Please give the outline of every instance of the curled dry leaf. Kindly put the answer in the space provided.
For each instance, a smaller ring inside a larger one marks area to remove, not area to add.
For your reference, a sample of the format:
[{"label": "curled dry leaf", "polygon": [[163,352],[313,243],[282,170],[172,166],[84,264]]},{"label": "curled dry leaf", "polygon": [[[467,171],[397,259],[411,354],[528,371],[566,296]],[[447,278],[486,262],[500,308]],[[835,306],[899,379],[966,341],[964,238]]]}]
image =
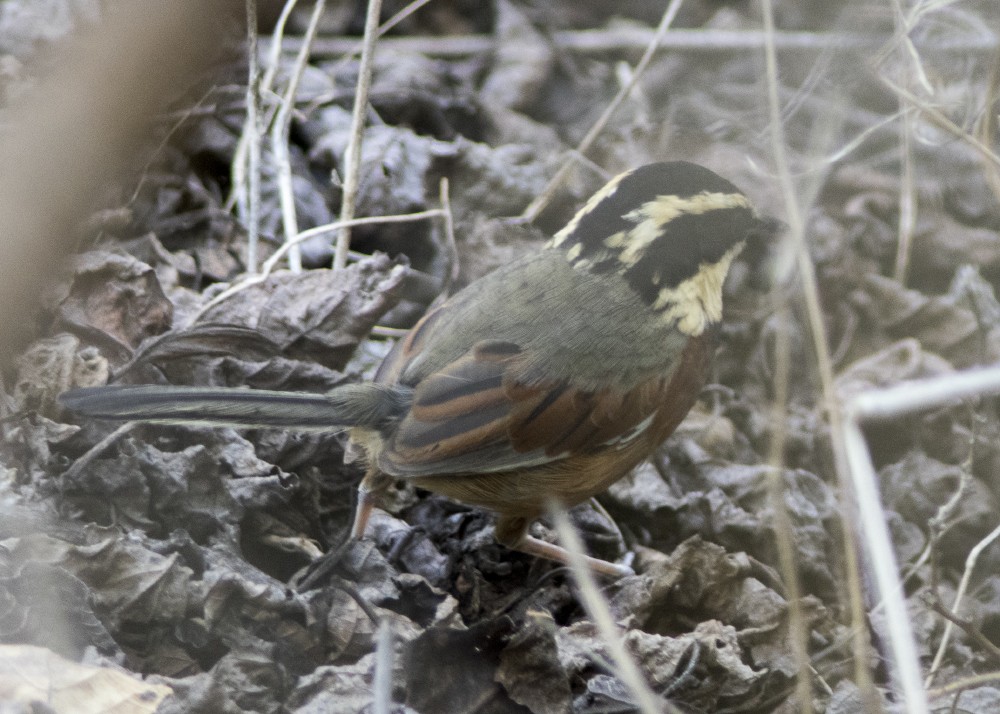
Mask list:
[{"label": "curled dry leaf", "polygon": [[281,348],[286,356],[318,363],[334,369],[342,369],[357,346],[382,314],[396,303],[408,269],[382,254],[348,266],[343,271],[313,270],[298,275],[284,270],[273,274],[261,283],[250,285],[234,297],[210,309],[205,317],[206,321],[252,327]]},{"label": "curled dry leaf", "polygon": [[58,307],[58,319],[64,323],[82,329],[97,330],[124,345],[135,347],[146,338],[168,330],[173,320],[173,306],[164,293],[153,268],[129,256],[96,251],[83,254],[77,258],[71,284]]},{"label": "curled dry leaf", "polygon": [[[1000,324],[980,312],[988,306],[981,304],[971,305],[968,296],[976,287],[984,288],[995,310],[996,301],[988,284],[980,280],[974,283],[966,276],[962,289],[942,296],[929,297],[916,290],[904,288],[891,279],[873,274],[866,277],[866,288],[871,300],[869,317],[891,337],[912,337],[918,340],[924,349],[941,355],[959,367],[996,362],[1000,357]],[[982,288],[978,294],[984,295]]]},{"label": "curled dry leaf", "polygon": [[838,394],[845,399],[870,390],[890,386],[904,381],[937,376],[953,372],[952,364],[935,354],[924,351],[919,341],[914,338],[905,338],[879,351],[848,365],[836,378],[836,386]]}]

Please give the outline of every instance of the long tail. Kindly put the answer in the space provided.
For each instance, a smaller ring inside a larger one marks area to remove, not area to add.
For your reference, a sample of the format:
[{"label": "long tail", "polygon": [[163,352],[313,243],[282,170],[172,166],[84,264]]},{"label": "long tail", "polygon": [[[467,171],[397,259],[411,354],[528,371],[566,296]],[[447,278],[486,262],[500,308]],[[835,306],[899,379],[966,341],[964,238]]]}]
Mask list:
[{"label": "long tail", "polygon": [[323,394],[213,387],[190,387],[151,385],[129,386],[114,385],[71,390],[59,396],[61,403],[72,411],[96,418],[129,421],[134,420],[159,423],[221,425],[249,427],[280,427],[300,430],[331,429],[359,426],[381,429],[391,421],[399,419],[409,406],[411,390],[367,383],[341,386]]}]

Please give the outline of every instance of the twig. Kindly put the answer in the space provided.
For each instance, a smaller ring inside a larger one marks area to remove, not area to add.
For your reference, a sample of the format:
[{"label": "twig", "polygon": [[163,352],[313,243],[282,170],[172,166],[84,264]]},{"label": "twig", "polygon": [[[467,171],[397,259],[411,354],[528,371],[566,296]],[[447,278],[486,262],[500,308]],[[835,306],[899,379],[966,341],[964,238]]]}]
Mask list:
[{"label": "twig", "polygon": [[[894,665],[893,672],[904,701],[904,710],[913,714],[927,714],[928,709],[913,632],[905,602],[897,564],[877,486],[877,478],[868,453],[863,434],[849,406],[844,411],[840,427],[851,478],[851,485],[865,537],[862,542],[867,552],[874,579],[880,598],[883,602],[890,649]],[[854,633],[856,640],[863,637],[862,631]]]},{"label": "twig", "polygon": [[376,325],[371,330],[369,334],[373,336],[383,337],[397,339],[404,337],[411,330],[403,328],[396,328]]},{"label": "twig", "polygon": [[1000,682],[1000,672],[992,672],[967,677],[951,682],[944,686],[932,689],[928,691],[929,696],[936,698],[948,694],[959,692],[976,687],[992,684],[996,682]]},{"label": "twig", "polygon": [[[955,624],[958,619],[958,611],[963,600],[973,571],[982,552],[1000,536],[1000,525],[971,549],[966,560],[964,572],[955,595],[955,599],[950,613],[945,616],[948,620],[940,643],[925,682],[925,686],[930,686],[936,673],[942,662]],[[993,645],[990,651],[996,656],[998,649]],[[963,629],[967,629],[964,625],[960,625]],[[983,636],[976,631],[979,637]]]},{"label": "twig", "polygon": [[135,427],[138,422],[131,421],[121,425],[94,445],[85,453],[77,459],[73,463],[62,475],[63,481],[72,481],[107,449]]},{"label": "twig", "polygon": [[[902,285],[905,285],[917,213],[912,142],[914,127],[914,118],[912,112],[901,106],[901,160],[902,170],[899,197],[898,243],[893,275],[894,279]],[[900,0],[893,0],[892,4],[895,18],[895,32],[893,45],[897,44],[901,45],[910,61],[912,75],[928,94],[933,92],[918,53],[909,34],[921,17],[918,8],[913,8],[909,16],[905,13]],[[878,61],[880,65],[889,55],[887,50]],[[901,105],[904,103],[902,99],[898,99]]]},{"label": "twig", "polygon": [[[298,0],[286,0],[271,36],[267,62],[263,77],[259,80],[258,97],[271,93],[273,84],[280,62],[284,30],[289,16],[296,5]],[[229,212],[233,206],[238,200],[238,192],[246,183],[250,131],[248,114],[235,151],[231,171],[233,187],[224,207]],[[258,131],[265,131],[272,124],[270,119],[265,122],[260,122]]]},{"label": "twig", "polygon": [[204,92],[194,104],[178,112],[175,120],[169,129],[161,139],[156,148],[150,153],[128,202],[130,205],[138,199],[139,194],[147,179],[150,167],[173,136],[189,119],[197,115],[197,111],[212,94],[219,90],[217,86],[212,86]]},{"label": "twig", "polygon": [[900,130],[902,135],[900,148],[902,169],[899,196],[898,242],[893,277],[901,285],[905,287],[918,209],[915,182],[915,165],[912,147],[912,139],[914,128],[913,112],[903,109]]},{"label": "twig", "polygon": [[[987,83],[987,90],[982,105],[987,108],[995,106],[1000,88],[1000,54],[994,58],[990,79]],[[986,144],[996,135],[998,120],[997,113],[988,109],[983,112],[979,135],[980,142]],[[1000,170],[995,166],[984,166],[986,178],[997,200],[1000,200]]]},{"label": "twig", "polygon": [[[396,13],[378,28],[376,37],[380,39],[391,29],[425,5],[432,0],[414,0]],[[363,51],[364,45],[364,38],[360,41],[350,41],[354,44],[349,49],[343,52],[339,62],[330,69],[331,73],[336,74],[343,64],[349,61],[359,53]],[[323,41],[330,38],[317,38],[317,42]]]},{"label": "twig", "polygon": [[[1000,648],[990,640],[966,618],[959,617],[955,609],[950,610],[937,599],[932,599],[929,604],[930,608],[946,620],[949,626],[956,626],[961,629],[973,640],[996,660],[1000,661]],[[933,670],[927,679],[932,677],[935,672]],[[934,663],[938,664],[937,657]]]},{"label": "twig", "polygon": [[[288,143],[290,127],[295,95],[310,54],[309,47],[316,33],[319,20],[325,7],[325,0],[316,0],[308,27],[279,106],[272,129],[272,149],[275,159],[283,225],[286,241],[291,241],[298,233],[298,228],[292,180],[292,174]],[[296,243],[289,252],[289,268],[296,273],[301,270],[301,256]]]},{"label": "twig", "polygon": [[1000,367],[992,366],[948,374],[932,379],[908,381],[888,388],[862,393],[854,397],[852,407],[858,418],[866,420],[882,420],[956,402],[964,399],[1000,393]]},{"label": "twig", "polygon": [[[380,39],[390,30],[432,0],[414,0],[379,26],[376,38]],[[364,40],[359,41],[351,40],[353,44],[343,52],[339,60],[328,69],[329,74],[336,76],[344,66],[363,50]],[[325,103],[336,100],[338,96],[337,90],[331,90],[317,95],[309,100],[306,110],[308,112]]]},{"label": "twig", "polygon": [[932,586],[937,588],[937,565],[936,550],[939,542],[954,524],[958,507],[969,490],[972,480],[971,474],[972,466],[971,462],[974,451],[976,437],[973,429],[969,445],[970,453],[962,467],[959,483],[954,491],[947,501],[938,508],[934,516],[928,520],[929,536],[928,542],[919,556],[906,571],[902,580],[904,585],[935,555],[932,564]]},{"label": "twig", "polygon": [[[895,559],[881,510],[874,469],[860,426],[860,421],[890,418],[952,402],[959,399],[1000,393],[1000,367],[968,371],[928,380],[909,382],[886,389],[869,391],[855,396],[844,410],[843,425],[851,474],[860,510],[869,512],[865,524],[868,539],[866,544],[870,551],[878,548],[889,552],[878,559],[873,557],[873,566],[881,596],[886,602],[886,618],[889,629],[912,633],[901,593],[901,586],[893,565],[891,572],[884,572]],[[916,699],[907,699],[907,711],[927,712],[926,697],[922,684]],[[919,680],[919,666],[916,660],[916,650],[910,639],[913,660],[910,664]],[[897,654],[897,665],[905,661]],[[974,549],[977,558],[980,547],[985,541]],[[869,524],[881,522],[881,529]],[[923,707],[914,709],[920,699]],[[893,639],[894,648],[901,644]]]},{"label": "twig", "polygon": [[243,136],[248,148],[248,187],[241,183],[237,194],[238,200],[242,198],[240,209],[241,217],[247,230],[247,270],[252,273],[256,272],[258,257],[261,188],[260,163],[260,125],[259,120],[260,98],[260,72],[257,54],[258,34],[257,0],[245,0],[248,44],[248,83],[246,91],[246,117]]},{"label": "twig", "polygon": [[[671,0],[664,13],[653,37],[649,40],[644,53],[632,72],[630,80],[622,87],[584,137],[575,149],[577,154],[584,155],[603,130],[613,114],[630,94],[647,68],[681,6],[683,0]],[[550,202],[556,191],[562,184],[575,164],[575,158],[571,155],[560,167],[542,191],[525,209],[520,218],[524,222],[533,222],[544,208]]]},{"label": "twig", "polygon": [[[270,91],[273,86],[275,77],[280,66],[281,53],[285,45],[284,33],[287,21],[296,5],[298,0],[286,0],[275,26],[271,40],[271,45],[269,49],[267,66],[261,84],[263,91]],[[288,38],[293,42],[300,45],[297,50],[301,50],[301,44],[308,44],[305,38]]]},{"label": "twig", "polygon": [[444,241],[448,255],[448,265],[445,274],[445,279],[441,289],[441,294],[447,297],[450,293],[452,286],[459,276],[460,268],[457,246],[454,231],[454,224],[450,201],[449,184],[447,177],[442,177],[439,184],[439,196],[444,219]]},{"label": "twig", "polygon": [[[357,195],[362,154],[362,144],[373,65],[374,49],[378,30],[381,0],[368,0],[362,51],[352,113],[351,133],[344,157],[344,173],[342,177],[342,198],[340,218],[343,222],[354,217]],[[337,241],[333,265],[334,269],[341,269],[346,266],[351,234],[350,227],[345,226],[340,229]]]}]

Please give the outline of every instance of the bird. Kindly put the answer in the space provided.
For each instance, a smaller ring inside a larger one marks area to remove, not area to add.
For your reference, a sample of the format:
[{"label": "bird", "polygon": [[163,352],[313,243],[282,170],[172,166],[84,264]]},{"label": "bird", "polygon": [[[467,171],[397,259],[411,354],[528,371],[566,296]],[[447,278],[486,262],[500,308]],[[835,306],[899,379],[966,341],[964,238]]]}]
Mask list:
[{"label": "bird", "polygon": [[[349,537],[361,539],[381,494],[397,479],[496,514],[495,539],[509,548],[565,564],[571,556],[563,547],[532,536],[528,530],[553,501],[567,509],[601,493],[650,456],[686,417],[707,380],[723,315],[723,284],[733,260],[755,235],[774,233],[774,219],[761,216],[744,193],[712,170],[687,161],[650,163],[618,175],[597,191],[561,230],[539,248],[474,281],[422,317],[388,352],[371,382],[344,384],[322,394],[214,387],[151,385],[111,385],[73,389],[59,397],[68,410],[93,418],[170,423],[341,430],[349,434],[348,453],[360,454],[366,464]],[[585,556],[588,567],[597,574],[618,577],[633,573],[629,566]]]}]

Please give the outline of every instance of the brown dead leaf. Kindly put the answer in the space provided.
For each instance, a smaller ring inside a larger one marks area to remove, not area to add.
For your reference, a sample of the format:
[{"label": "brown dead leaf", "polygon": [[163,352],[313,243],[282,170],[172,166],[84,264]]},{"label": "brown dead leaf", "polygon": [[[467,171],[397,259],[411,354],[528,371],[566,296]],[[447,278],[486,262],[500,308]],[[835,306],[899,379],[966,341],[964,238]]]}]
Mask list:
[{"label": "brown dead leaf", "polygon": [[98,330],[120,343],[134,348],[146,338],[169,330],[173,316],[173,306],[164,294],[153,268],[131,257],[118,254],[93,251],[79,256],[76,261],[72,282],[58,309],[58,318],[70,325]]}]

